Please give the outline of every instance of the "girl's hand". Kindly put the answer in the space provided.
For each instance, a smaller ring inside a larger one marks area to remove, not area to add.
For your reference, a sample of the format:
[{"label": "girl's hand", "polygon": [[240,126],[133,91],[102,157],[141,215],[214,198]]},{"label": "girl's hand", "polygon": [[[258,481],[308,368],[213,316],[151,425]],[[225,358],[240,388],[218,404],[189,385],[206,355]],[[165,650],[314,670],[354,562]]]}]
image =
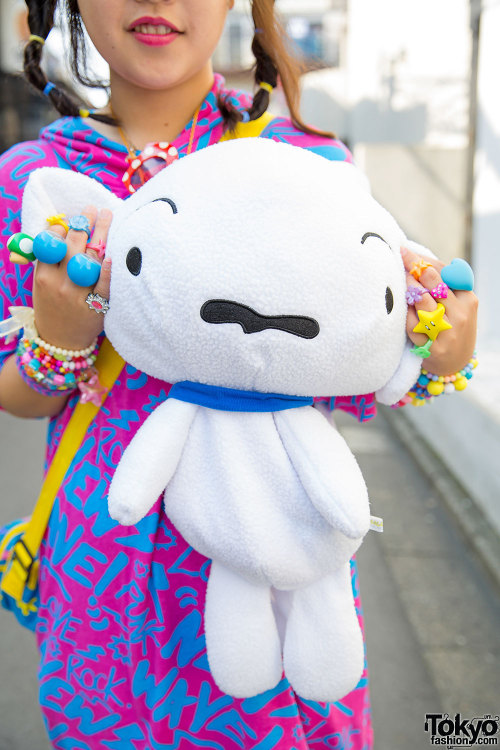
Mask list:
[{"label": "girl's hand", "polygon": [[[67,264],[70,258],[78,253],[85,253],[100,261],[97,252],[86,248],[88,240],[86,231],[71,230],[67,233],[61,225],[55,225],[50,229],[66,240],[68,248],[65,258],[58,264],[48,264],[37,261],[35,265],[33,293],[33,306],[35,313],[35,323],[41,338],[50,344],[67,349],[85,349],[103,330],[103,316],[90,309],[86,301],[87,296],[92,290],[108,300],[109,296],[111,260],[104,260],[98,282],[94,288],[76,286],[70,279],[67,273]],[[81,212],[89,221],[90,226],[93,231],[91,243],[96,245],[99,241],[106,243],[112,216],[111,210],[105,209],[98,212],[94,206],[88,206]]]},{"label": "girl's hand", "polygon": [[[478,300],[474,292],[449,289],[447,298],[436,301],[429,293],[425,293],[420,301],[413,306],[409,304],[407,319],[407,335],[416,346],[423,346],[429,339],[424,333],[414,333],[413,329],[419,322],[416,309],[431,312],[437,308],[438,301],[443,304],[446,311],[444,317],[453,327],[440,332],[431,347],[431,356],[422,360],[423,368],[436,375],[449,375],[461,370],[473,356],[476,338]],[[418,255],[405,248],[401,248],[404,265],[407,272],[407,287],[413,286],[422,290],[432,290],[442,281],[440,273],[445,264],[437,259]],[[409,272],[413,266],[420,259],[433,265],[423,271],[418,282]]]}]

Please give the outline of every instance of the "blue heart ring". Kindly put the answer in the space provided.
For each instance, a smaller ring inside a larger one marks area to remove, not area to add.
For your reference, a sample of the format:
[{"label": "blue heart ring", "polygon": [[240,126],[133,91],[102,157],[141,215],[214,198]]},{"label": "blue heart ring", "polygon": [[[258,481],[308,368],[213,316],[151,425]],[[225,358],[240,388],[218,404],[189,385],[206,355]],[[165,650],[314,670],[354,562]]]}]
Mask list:
[{"label": "blue heart ring", "polygon": [[464,260],[460,258],[454,258],[450,264],[441,269],[441,277],[443,281],[450,289],[472,291],[474,287],[474,274],[470,265]]}]

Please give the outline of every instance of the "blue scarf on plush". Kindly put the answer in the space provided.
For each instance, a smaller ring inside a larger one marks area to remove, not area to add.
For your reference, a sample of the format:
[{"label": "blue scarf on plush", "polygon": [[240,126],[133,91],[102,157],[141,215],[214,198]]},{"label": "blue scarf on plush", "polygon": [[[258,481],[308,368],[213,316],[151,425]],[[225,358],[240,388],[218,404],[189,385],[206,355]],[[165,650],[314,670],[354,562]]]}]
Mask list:
[{"label": "blue scarf on plush", "polygon": [[182,381],[173,385],[167,397],[217,410],[239,412],[271,412],[313,405],[313,398],[270,393],[265,393],[241,390],[203,384],[190,381]]}]

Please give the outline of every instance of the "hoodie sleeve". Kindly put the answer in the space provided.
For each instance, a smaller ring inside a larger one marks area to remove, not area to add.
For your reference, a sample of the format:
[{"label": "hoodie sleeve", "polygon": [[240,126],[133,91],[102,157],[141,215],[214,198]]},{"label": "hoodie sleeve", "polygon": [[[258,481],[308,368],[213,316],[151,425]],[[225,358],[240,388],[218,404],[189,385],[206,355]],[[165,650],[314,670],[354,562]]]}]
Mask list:
[{"label": "hoodie sleeve", "polygon": [[[23,191],[29,176],[33,170],[43,166],[57,166],[57,160],[51,149],[49,144],[39,140],[17,144],[0,156],[0,321],[9,317],[8,306],[32,306],[32,279],[33,267],[31,263],[24,265],[13,264],[9,260],[9,253],[6,246],[7,241],[12,234],[21,230],[21,208]],[[10,341],[0,338],[0,369],[8,357],[15,352],[17,341],[17,337]]]},{"label": "hoodie sleeve", "polygon": [[329,138],[325,136],[306,133],[295,127],[289,118],[281,117],[275,117],[263,131],[260,136],[266,138],[307,149],[331,161],[345,161],[352,163],[353,159],[349,150],[340,140]]}]

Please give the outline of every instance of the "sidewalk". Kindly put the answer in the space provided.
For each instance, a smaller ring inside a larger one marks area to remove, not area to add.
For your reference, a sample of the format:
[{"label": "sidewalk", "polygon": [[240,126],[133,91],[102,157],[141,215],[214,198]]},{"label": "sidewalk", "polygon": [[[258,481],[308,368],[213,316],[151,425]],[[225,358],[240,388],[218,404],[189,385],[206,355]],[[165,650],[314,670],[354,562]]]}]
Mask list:
[{"label": "sidewalk", "polygon": [[[463,718],[499,713],[500,679],[500,604],[498,591],[436,489],[415,462],[394,430],[399,415],[384,411],[374,421],[360,426],[348,415],[340,414],[336,421],[359,461],[369,487],[373,515],[384,517],[384,534],[369,533],[358,554],[360,582],[366,625],[376,750],[424,750],[431,745],[424,729],[425,713],[461,713]],[[36,651],[32,635],[18,627],[11,615],[0,611],[0,662],[4,679],[0,681],[0,750],[48,750],[37,702]],[[44,422],[25,422],[0,414],[0,470],[4,478],[0,514],[0,523],[30,511],[40,479]]]},{"label": "sidewalk", "polygon": [[[465,719],[499,712],[500,680],[500,590],[471,545],[469,538],[451,513],[438,487],[430,482],[398,436],[405,428],[406,421],[395,428],[399,415],[392,410],[382,410],[377,419],[361,427],[341,419],[341,430],[358,458],[369,487],[373,514],[384,517],[384,534],[370,534],[359,552],[361,592],[366,614],[368,660],[371,668],[375,739],[375,750],[422,750],[430,746],[424,727],[425,713],[447,712],[453,716],[459,711]],[[441,484],[446,479],[442,467]]]}]

